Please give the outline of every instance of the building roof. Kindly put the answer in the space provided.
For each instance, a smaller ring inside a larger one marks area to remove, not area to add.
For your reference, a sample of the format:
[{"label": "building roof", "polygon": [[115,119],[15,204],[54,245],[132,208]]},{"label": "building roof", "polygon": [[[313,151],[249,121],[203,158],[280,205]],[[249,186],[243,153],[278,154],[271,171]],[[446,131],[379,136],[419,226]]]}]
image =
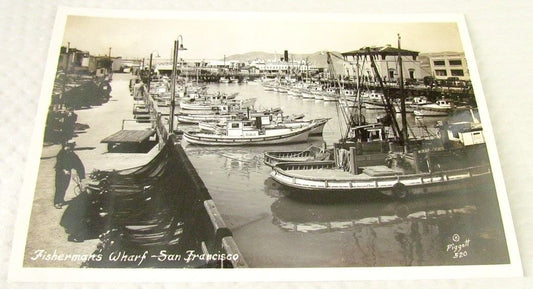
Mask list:
[{"label": "building roof", "polygon": [[414,60],[419,55],[419,51],[414,51],[396,48],[389,45],[382,47],[364,47],[357,50],[342,53],[343,57],[351,56],[355,57],[356,56],[379,55],[383,59],[387,56],[399,56],[397,55],[406,56],[411,56]]}]

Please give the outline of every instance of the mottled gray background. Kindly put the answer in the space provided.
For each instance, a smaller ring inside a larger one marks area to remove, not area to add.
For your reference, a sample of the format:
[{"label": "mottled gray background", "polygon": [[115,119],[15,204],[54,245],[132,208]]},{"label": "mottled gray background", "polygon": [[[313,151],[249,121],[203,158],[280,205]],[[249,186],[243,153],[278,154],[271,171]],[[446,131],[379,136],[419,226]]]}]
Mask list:
[{"label": "mottled gray background", "polygon": [[[531,145],[533,116],[532,61],[531,53],[533,44],[533,1],[466,1],[462,0],[444,1],[425,0],[345,1],[285,1],[281,0],[227,1],[185,1],[175,0],[145,1],[121,0],[90,1],[32,0],[23,1],[1,0],[0,5],[0,64],[2,69],[0,79],[0,135],[2,143],[0,150],[0,222],[2,231],[0,253],[0,288],[176,288],[296,288],[480,288],[533,288],[533,257],[533,228],[531,219],[533,207],[533,190],[529,182],[533,180],[533,149]],[[405,13],[461,13],[465,15],[496,139],[523,263],[525,278],[489,280],[438,280],[312,283],[164,284],[67,284],[63,283],[47,284],[11,284],[6,282],[19,193],[23,180],[27,154],[29,149],[45,66],[56,10],[58,5],[80,7],[128,9],[266,11],[301,12]]]}]

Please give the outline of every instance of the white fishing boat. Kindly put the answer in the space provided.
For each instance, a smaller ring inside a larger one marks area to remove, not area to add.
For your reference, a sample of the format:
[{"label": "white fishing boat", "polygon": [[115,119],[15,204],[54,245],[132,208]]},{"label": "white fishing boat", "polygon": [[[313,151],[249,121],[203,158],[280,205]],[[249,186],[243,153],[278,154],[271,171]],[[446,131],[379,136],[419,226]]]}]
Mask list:
[{"label": "white fishing boat", "polygon": [[243,108],[253,106],[257,98],[253,98],[238,100],[234,99],[237,94],[236,93],[231,95],[221,94],[213,95],[206,98],[200,99],[189,99],[180,101],[179,105],[182,110],[216,110],[222,105],[226,105],[230,107],[238,107]]},{"label": "white fishing boat", "polygon": [[417,116],[448,116],[452,111],[455,107],[455,105],[451,102],[447,100],[442,99],[434,103],[427,104],[418,106],[413,112]]},{"label": "white fishing boat", "polygon": [[255,126],[248,126],[246,121],[228,121],[226,129],[220,133],[185,132],[182,138],[191,144],[199,145],[222,146],[239,146],[262,145],[273,145],[293,143],[304,142],[308,139],[310,132],[318,125],[322,125],[322,123],[312,123],[306,126],[296,129],[283,126],[272,128],[264,128],[260,123]]},{"label": "white fishing boat", "polygon": [[230,81],[229,79],[225,77],[221,77],[219,80],[219,83],[229,83]]},{"label": "white fishing boat", "polygon": [[313,99],[315,98],[313,92],[311,90],[307,89],[307,90],[302,91],[302,98],[305,99]]},{"label": "white fishing boat", "polygon": [[178,115],[177,118],[178,122],[182,124],[198,124],[206,122],[216,122],[223,121],[231,119],[234,115],[227,113],[223,114],[205,114],[183,115]]},{"label": "white fishing boat", "polygon": [[339,98],[339,94],[334,92],[325,92],[323,95],[323,100],[326,101],[337,101]]}]

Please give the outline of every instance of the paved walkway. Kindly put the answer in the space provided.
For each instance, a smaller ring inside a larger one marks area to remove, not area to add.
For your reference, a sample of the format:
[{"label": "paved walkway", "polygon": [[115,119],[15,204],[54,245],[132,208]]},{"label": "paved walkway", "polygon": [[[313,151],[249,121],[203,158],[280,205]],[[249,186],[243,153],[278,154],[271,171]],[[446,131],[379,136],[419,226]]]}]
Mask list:
[{"label": "paved walkway", "polygon": [[[60,145],[52,145],[43,147],[34,197],[24,260],[24,266],[33,267],[80,267],[82,260],[71,261],[49,260],[42,258],[35,258],[39,252],[45,254],[79,254],[83,255],[90,254],[95,250],[99,240],[87,240],[81,243],[70,242],[64,228],[60,223],[64,213],[68,210],[69,214],[79,213],[77,208],[66,206],[61,209],[55,209],[53,205],[56,155],[60,149]],[[114,74],[114,79],[111,84],[112,89],[110,102],[89,109],[75,111],[78,115],[77,123],[90,125],[88,129],[79,133],[73,139],[76,143],[75,153],[79,156],[85,167],[87,176],[95,169],[120,169],[138,166],[148,162],[157,152],[157,146],[147,153],[107,153],[107,144],[99,143],[102,139],[122,129],[123,120],[133,120],[133,98],[130,96],[128,86],[131,75],[125,74]],[[125,129],[141,129],[150,127],[150,124],[138,124],[132,121],[127,121],[123,123]],[[75,186],[72,181],[65,198],[67,202],[76,196]]]}]

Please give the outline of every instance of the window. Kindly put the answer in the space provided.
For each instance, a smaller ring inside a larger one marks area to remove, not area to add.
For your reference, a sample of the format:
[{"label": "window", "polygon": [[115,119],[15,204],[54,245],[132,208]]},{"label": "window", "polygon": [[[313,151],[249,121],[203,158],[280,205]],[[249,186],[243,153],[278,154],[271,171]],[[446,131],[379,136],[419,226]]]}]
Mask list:
[{"label": "window", "polygon": [[435,75],[438,76],[447,76],[447,74],[446,70],[435,70]]},{"label": "window", "polygon": [[415,77],[415,73],[414,69],[409,69],[409,77],[410,79],[414,79]]},{"label": "window", "polygon": [[239,123],[232,123],[231,126],[231,128],[235,128],[233,129],[238,128],[239,128]]},{"label": "window", "polygon": [[443,66],[445,65],[445,61],[443,60],[437,60],[433,61],[434,65],[437,66]]},{"label": "window", "polygon": [[462,65],[462,61],[460,60],[449,60],[449,64],[455,66],[460,66]]},{"label": "window", "polygon": [[451,71],[451,75],[454,76],[464,76],[464,74],[463,70],[459,69],[452,69]]},{"label": "window", "polygon": [[394,70],[393,69],[389,69],[388,73],[389,79],[394,79]]}]

